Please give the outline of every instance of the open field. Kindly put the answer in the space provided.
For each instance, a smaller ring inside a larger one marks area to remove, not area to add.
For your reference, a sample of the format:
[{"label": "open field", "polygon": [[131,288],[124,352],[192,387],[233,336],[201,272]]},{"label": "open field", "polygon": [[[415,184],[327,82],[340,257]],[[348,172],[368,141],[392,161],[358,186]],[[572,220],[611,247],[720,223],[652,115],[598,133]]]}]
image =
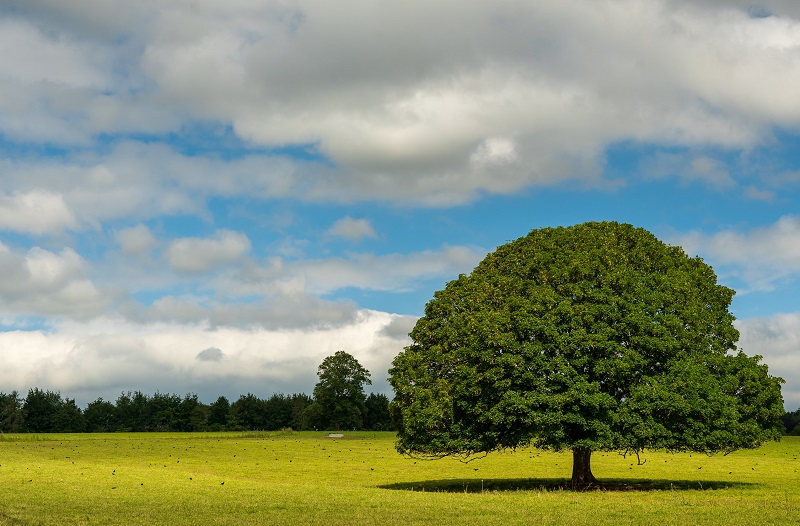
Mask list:
[{"label": "open field", "polygon": [[571,455],[524,450],[493,454],[466,464],[454,460],[416,461],[395,454],[393,433],[349,433],[341,440],[312,433],[0,435],[0,525],[42,524],[292,524],[356,525],[467,524],[602,524],[727,525],[800,524],[800,437],[789,437],[754,451],[741,451],[728,456],[646,454],[644,466],[616,454],[594,454],[593,471],[600,479],[628,484],[639,490],[574,492],[558,489],[571,474]]}]

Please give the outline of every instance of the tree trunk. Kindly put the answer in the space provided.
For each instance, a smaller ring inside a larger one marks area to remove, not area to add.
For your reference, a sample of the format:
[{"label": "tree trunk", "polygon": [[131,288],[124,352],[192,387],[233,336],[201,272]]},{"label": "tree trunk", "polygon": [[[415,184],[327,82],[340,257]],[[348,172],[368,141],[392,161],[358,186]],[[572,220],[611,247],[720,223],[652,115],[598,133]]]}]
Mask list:
[{"label": "tree trunk", "polygon": [[587,448],[577,448],[573,450],[573,460],[572,483],[573,488],[591,485],[598,482],[596,478],[592,474],[590,465],[592,450]]}]

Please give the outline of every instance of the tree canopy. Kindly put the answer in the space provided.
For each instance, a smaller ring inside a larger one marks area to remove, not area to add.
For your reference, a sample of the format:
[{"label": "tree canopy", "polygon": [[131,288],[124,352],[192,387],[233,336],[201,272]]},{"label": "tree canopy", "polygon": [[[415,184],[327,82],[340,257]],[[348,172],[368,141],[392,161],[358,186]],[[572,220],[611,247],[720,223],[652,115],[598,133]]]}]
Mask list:
[{"label": "tree canopy", "polygon": [[364,385],[371,385],[370,372],[362,366],[355,357],[344,351],[337,351],[334,355],[326,357],[318,368],[319,381],[316,385],[313,393],[314,403],[309,409],[317,427],[325,429],[361,429],[364,424],[364,417],[366,413]]},{"label": "tree canopy", "polygon": [[646,230],[610,221],[536,230],[491,252],[469,275],[462,275],[434,295],[410,335],[413,343],[395,358],[389,379],[396,396],[390,407],[398,435],[397,449],[401,453],[424,457],[463,456],[528,445],[553,450],[573,450],[573,484],[595,483],[590,466],[591,451],[615,451],[638,454],[646,448],[673,451],[724,452],[753,447],[779,436],[784,413],[779,378],[771,377],[758,356],[749,357],[736,347],[738,336],[729,307],[735,291],[718,284],[713,269],[699,258],[688,257],[681,248],[666,245]]}]

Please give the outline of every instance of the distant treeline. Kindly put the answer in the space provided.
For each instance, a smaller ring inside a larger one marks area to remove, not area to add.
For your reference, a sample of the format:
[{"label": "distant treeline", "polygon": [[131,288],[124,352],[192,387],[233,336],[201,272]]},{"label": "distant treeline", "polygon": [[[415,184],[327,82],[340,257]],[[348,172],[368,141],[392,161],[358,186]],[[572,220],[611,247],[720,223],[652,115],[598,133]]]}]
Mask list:
[{"label": "distant treeline", "polygon": [[781,418],[786,429],[786,434],[789,435],[800,436],[800,408],[792,412],[788,412]]},{"label": "distant treeline", "polygon": [[[195,394],[180,395],[156,393],[150,396],[139,391],[122,393],[114,403],[100,398],[90,403],[83,410],[77,406],[74,399],[62,398],[61,393],[33,388],[24,399],[15,391],[8,393],[0,392],[0,433],[28,432],[37,433],[62,432],[114,432],[260,430],[277,430],[289,428],[296,430],[336,429],[313,398],[305,394],[274,394],[265,400],[251,394],[243,395],[233,402],[222,396],[210,404],[203,404]],[[389,400],[385,395],[372,393],[364,399],[360,429],[373,430],[393,430],[388,410]]]}]

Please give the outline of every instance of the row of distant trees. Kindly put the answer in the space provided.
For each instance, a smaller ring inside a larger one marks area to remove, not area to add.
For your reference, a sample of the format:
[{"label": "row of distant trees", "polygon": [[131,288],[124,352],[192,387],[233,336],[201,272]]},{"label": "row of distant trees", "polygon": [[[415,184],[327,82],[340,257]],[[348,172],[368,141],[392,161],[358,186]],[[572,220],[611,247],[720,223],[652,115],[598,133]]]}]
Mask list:
[{"label": "row of distant trees", "polygon": [[[296,430],[341,429],[341,426],[332,425],[308,394],[274,394],[265,400],[249,393],[231,403],[224,395],[209,405],[201,402],[195,394],[180,395],[159,393],[148,395],[139,391],[123,393],[113,402],[99,398],[81,409],[73,399],[65,398],[58,392],[33,388],[23,398],[15,391],[8,393],[0,392],[0,433],[27,432],[37,433],[60,432],[110,432],[259,430],[277,430],[289,428]],[[389,399],[383,394],[372,393],[364,399],[364,410],[357,425],[352,425],[347,429],[392,430],[388,409]]]},{"label": "row of distant trees", "polygon": [[786,428],[786,434],[796,436],[800,436],[800,408],[792,412],[787,412],[781,419],[783,423]]},{"label": "row of distant trees", "polygon": [[[122,393],[114,403],[99,398],[82,409],[78,407],[74,399],[64,398],[57,392],[33,388],[24,399],[15,391],[8,393],[0,392],[0,433],[30,432],[40,433],[51,432],[184,431],[265,430],[277,430],[289,428],[296,430],[342,429],[341,425],[331,424],[309,394],[274,394],[264,400],[250,393],[241,396],[232,403],[222,395],[212,404],[203,404],[195,394],[178,395],[157,393],[150,396],[139,391]],[[372,393],[365,397],[360,425],[348,428],[371,430],[393,430],[388,410],[389,400],[384,394]],[[786,413],[782,418],[788,435],[800,436],[800,409]]]},{"label": "row of distant trees", "polygon": [[[336,415],[329,414],[307,394],[274,394],[264,400],[250,393],[241,396],[232,403],[223,395],[211,404],[203,404],[194,393],[184,395],[156,393],[148,396],[140,391],[121,393],[115,403],[99,398],[81,409],[73,399],[63,398],[59,392],[33,388],[22,399],[16,390],[9,393],[0,392],[0,433],[32,432],[36,433],[59,432],[109,432],[262,430],[278,430],[290,428],[296,430],[333,429],[394,430],[388,410],[389,400],[384,394],[372,393],[365,397],[362,411],[356,415],[360,420],[349,419],[347,427],[334,420]],[[787,434],[800,436],[800,409],[785,414],[782,418]]]},{"label": "row of distant trees", "polygon": [[150,396],[139,391],[123,393],[113,403],[100,398],[90,403],[82,411],[73,399],[65,398],[59,392],[32,388],[24,399],[15,391],[8,393],[0,392],[0,432],[109,432],[263,430],[277,430],[289,428],[297,430],[358,430],[392,430],[388,398],[382,394],[365,395],[363,385],[371,384],[370,374],[354,357],[344,351],[339,351],[323,360],[318,369],[319,381],[315,387],[313,397],[305,394],[275,394],[264,400],[248,392],[232,403],[222,395],[212,404],[203,404],[195,394],[177,395],[157,392]]}]

